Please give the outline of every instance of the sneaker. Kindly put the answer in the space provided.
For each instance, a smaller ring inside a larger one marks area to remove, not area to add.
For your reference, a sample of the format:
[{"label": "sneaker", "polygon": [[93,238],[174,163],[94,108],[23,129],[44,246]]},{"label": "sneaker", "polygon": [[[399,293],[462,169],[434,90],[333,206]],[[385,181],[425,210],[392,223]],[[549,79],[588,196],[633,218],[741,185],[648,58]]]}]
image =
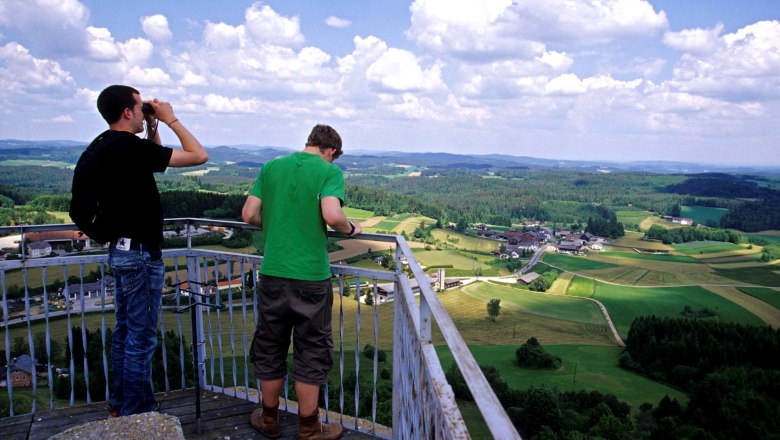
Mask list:
[{"label": "sneaker", "polygon": [[114,408],[109,404],[109,411],[108,413],[110,418],[119,417],[120,417],[120,411]]}]

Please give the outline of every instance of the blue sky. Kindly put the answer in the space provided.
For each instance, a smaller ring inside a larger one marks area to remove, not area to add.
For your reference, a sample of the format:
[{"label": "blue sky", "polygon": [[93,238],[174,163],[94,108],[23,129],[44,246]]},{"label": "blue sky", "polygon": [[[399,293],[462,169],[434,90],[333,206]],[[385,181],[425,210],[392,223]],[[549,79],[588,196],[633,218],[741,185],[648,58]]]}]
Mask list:
[{"label": "blue sky", "polygon": [[[178,116],[205,145],[270,145],[300,149],[312,124],[331,123],[343,136],[346,150],[436,151],[483,154],[498,153],[570,160],[672,160],[704,163],[780,165],[780,123],[780,2],[773,0],[724,1],[634,0],[527,0],[303,1],[149,1],[3,0],[0,4],[0,139],[61,139],[88,141],[106,127],[95,108],[96,95],[108,84],[123,83],[139,88],[143,99],[157,98],[171,102]],[[163,141],[176,144],[176,137],[163,128]]]}]

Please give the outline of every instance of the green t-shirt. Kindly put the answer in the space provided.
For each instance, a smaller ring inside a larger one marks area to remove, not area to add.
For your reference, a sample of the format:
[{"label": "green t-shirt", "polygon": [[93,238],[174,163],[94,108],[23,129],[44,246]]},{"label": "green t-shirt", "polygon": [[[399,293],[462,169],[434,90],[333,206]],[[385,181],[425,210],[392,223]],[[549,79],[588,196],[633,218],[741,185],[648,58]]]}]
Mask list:
[{"label": "green t-shirt", "polygon": [[287,156],[271,160],[264,165],[249,194],[259,198],[261,202],[262,228],[265,240],[264,257],[260,272],[267,275],[301,280],[316,281],[331,278],[330,265],[327,250],[327,226],[322,216],[320,201],[323,197],[332,196],[339,198],[343,205],[344,195],[344,178],[340,169],[317,155],[301,152],[297,152]]}]

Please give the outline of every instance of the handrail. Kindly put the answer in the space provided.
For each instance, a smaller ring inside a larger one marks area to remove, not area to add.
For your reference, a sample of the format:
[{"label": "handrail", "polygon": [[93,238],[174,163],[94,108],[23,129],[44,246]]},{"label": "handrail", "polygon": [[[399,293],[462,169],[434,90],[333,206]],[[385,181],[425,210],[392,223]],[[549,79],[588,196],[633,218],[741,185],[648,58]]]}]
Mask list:
[{"label": "handrail", "polygon": [[[422,423],[421,433],[445,433],[444,438],[458,438],[468,435],[451,388],[446,380],[431,340],[432,327],[435,321],[493,437],[503,439],[511,439],[520,437],[446,310],[428,282],[421,282],[427,278],[403,236],[385,234],[361,233],[351,239],[372,240],[396,244],[396,272],[379,272],[375,270],[335,264],[330,266],[334,275],[341,278],[340,286],[343,290],[343,276],[353,276],[359,279],[394,281],[396,288],[396,315],[401,312],[408,314],[402,328],[393,329],[397,335],[400,331],[412,331],[414,335],[393,340],[420,345],[413,350],[419,358],[404,353],[409,347],[393,346],[394,379],[401,373],[398,365],[415,377],[411,380],[400,378],[406,388],[420,385],[420,381],[434,390],[435,405],[439,406],[434,420],[420,420],[419,414],[403,423]],[[230,252],[192,249],[192,226],[214,226],[255,230],[260,229],[242,222],[194,218],[171,218],[164,221],[165,226],[186,225],[187,249],[165,250],[164,255],[187,258],[187,273],[200,273],[199,259],[204,259],[205,269],[209,269],[207,260],[241,262],[242,274],[244,261],[255,269],[262,257]],[[2,293],[5,298],[5,271],[13,269],[26,270],[55,265],[79,265],[82,281],[84,264],[105,262],[106,254],[100,254],[44,258],[28,258],[23,255],[21,260],[0,261],[0,274],[2,278]],[[74,224],[56,224],[0,227],[0,235],[8,235],[9,230],[22,233],[21,248],[25,252],[24,233],[63,230],[78,230]],[[420,291],[419,305],[414,301],[412,288],[408,278],[401,271],[401,257],[406,259]],[[3,303],[6,342],[8,346],[8,311]],[[413,364],[396,364],[402,356],[405,362],[419,362],[423,370],[418,372]],[[424,398],[416,401],[403,400],[404,404],[434,404]],[[328,237],[345,238],[343,234],[328,230]],[[410,434],[399,429],[396,436],[403,439]],[[80,294],[83,303],[84,291],[82,283]],[[231,270],[228,264],[227,275],[232,279]],[[394,408],[394,429],[396,415],[400,415]],[[82,345],[86,342],[82,332]],[[358,304],[358,326],[360,313]],[[225,373],[220,365],[219,372]],[[215,267],[215,277],[219,270]],[[242,280],[241,288],[246,288]],[[212,358],[212,374],[214,369]]]}]

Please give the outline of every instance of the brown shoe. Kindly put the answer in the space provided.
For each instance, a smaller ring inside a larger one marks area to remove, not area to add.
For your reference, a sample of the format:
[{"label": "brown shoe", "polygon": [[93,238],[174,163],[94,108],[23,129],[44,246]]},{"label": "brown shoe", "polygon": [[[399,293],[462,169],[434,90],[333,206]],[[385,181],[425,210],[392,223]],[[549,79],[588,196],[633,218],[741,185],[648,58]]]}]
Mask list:
[{"label": "brown shoe", "polygon": [[299,415],[299,440],[335,440],[341,437],[343,430],[342,426],[338,423],[322,423],[319,418],[319,413],[316,413],[310,416],[303,416]]},{"label": "brown shoe", "polygon": [[272,438],[276,438],[281,435],[281,431],[279,422],[278,407],[272,408],[263,407],[255,409],[251,414],[250,419],[250,423],[252,427],[259,431],[267,437]]}]

